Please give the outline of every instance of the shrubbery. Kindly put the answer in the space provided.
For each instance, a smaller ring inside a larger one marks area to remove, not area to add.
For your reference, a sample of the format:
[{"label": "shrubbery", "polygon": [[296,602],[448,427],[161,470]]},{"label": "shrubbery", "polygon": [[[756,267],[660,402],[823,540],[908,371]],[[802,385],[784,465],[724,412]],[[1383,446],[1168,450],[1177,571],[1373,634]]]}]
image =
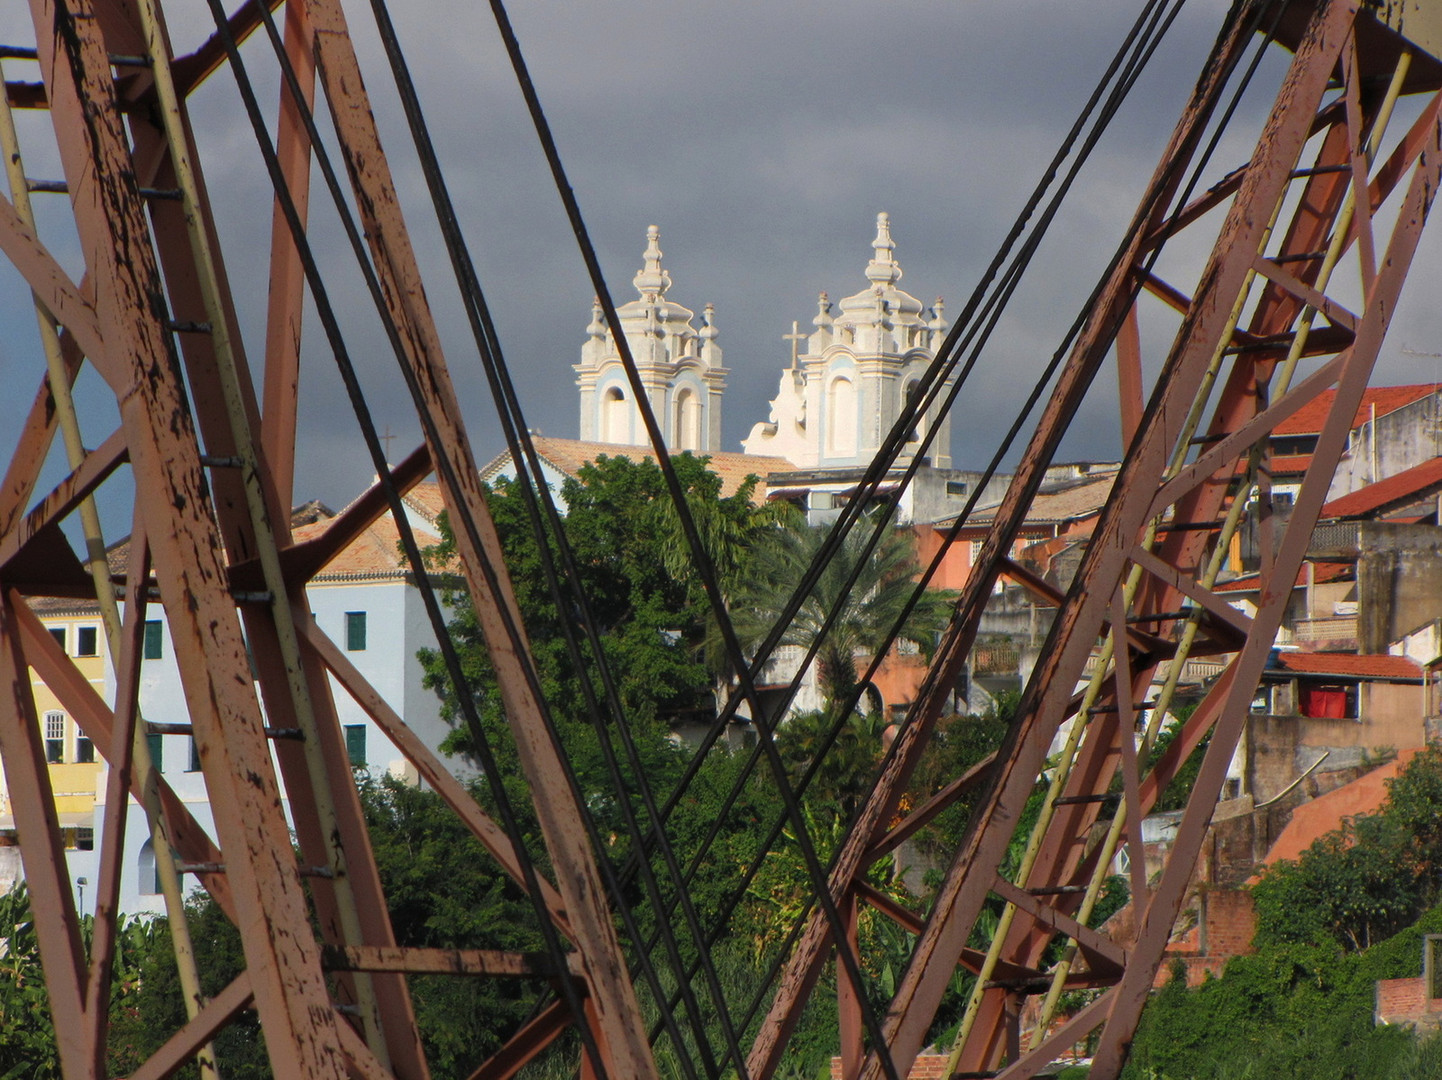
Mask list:
[{"label": "shrubbery", "polygon": [[1406,1029],[1372,1025],[1376,980],[1420,975],[1423,934],[1442,932],[1438,870],[1442,865],[1442,750],[1429,749],[1417,755],[1390,784],[1388,801],[1378,811],[1351,819],[1310,846],[1296,862],[1284,861],[1269,869],[1253,889],[1258,919],[1255,954],[1231,959],[1222,976],[1189,990],[1179,970],[1147,1006],[1124,1077],[1128,1080],[1229,1080],[1294,1077],[1310,1080],[1374,1080],[1442,1076],[1442,1040],[1416,1041]]}]

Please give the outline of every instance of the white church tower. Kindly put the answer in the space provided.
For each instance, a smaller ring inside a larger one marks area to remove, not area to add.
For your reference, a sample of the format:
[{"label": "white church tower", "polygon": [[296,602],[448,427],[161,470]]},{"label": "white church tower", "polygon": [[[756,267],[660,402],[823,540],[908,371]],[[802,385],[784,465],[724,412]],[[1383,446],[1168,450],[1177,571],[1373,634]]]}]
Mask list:
[{"label": "white church tower", "polygon": [[[929,311],[914,297],[896,287],[903,273],[895,260],[888,213],[878,214],[872,257],[865,271],[869,284],[865,289],[840,301],[838,313],[822,292],[811,335],[794,334],[790,368],[783,372],[768,422],[756,424],[742,444],[746,453],[784,457],[804,469],[848,469],[869,464],[942,342],[947,329],[940,298]],[[924,432],[934,425],[941,427],[926,454],[935,469],[950,469],[949,417],[938,418],[935,404],[916,424],[903,461],[918,448]]]},{"label": "white church tower", "polygon": [[[713,306],[705,305],[698,327],[693,324],[694,312],[666,298],[672,279],[662,267],[658,226],[649,226],[643,267],[633,280],[640,297],[618,308],[622,329],[636,363],[649,400],[670,451],[714,452],[721,450],[721,401],[727,374],[718,345]],[[614,341],[606,326],[600,304],[595,302],[580,363],[574,366],[580,391],[580,439],[619,445],[649,446],[649,441]]]}]

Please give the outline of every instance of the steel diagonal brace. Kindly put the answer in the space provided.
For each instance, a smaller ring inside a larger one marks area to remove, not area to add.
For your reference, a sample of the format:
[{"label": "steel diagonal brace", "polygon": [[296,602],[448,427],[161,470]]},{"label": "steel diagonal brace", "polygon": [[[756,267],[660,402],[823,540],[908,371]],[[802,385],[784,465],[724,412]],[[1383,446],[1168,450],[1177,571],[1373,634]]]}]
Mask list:
[{"label": "steel diagonal brace", "polygon": [[543,705],[530,681],[530,651],[497,534],[482,493],[479,476],[405,223],[343,12],[337,0],[306,0],[305,9],[314,31],[316,67],[352,185],[376,273],[418,394],[422,425],[454,529],[457,548],[483,634],[497,673],[504,705],[569,920],[575,932],[591,994],[586,1005],[596,1019],[596,1041],[608,1058],[601,1067],[614,1080],[653,1077],[656,1068],[607,900],[607,893],[585,830],[582,807],[566,779],[565,766],[546,729]]},{"label": "steel diagonal brace", "polygon": [[80,938],[75,899],[60,838],[55,799],[49,777],[34,698],[27,669],[29,665],[17,624],[21,612],[28,611],[23,597],[11,589],[0,600],[0,690],[5,699],[0,705],[0,754],[16,824],[49,1002],[55,1015],[73,1018],[71,1023],[56,1025],[57,1046],[61,1067],[67,1075],[91,1074],[99,1063],[84,1023],[86,972],[85,951]]},{"label": "steel diagonal brace", "polygon": [[[93,744],[104,752],[112,743],[114,716],[88,679],[79,672],[37,616],[26,605],[17,605],[17,623],[23,637],[28,662]],[[223,855],[163,777],[157,779],[168,831],[177,850],[186,861],[198,865],[223,864]],[[197,876],[228,916],[234,919],[234,909],[225,875],[216,873],[204,873]],[[139,800],[143,794],[138,778],[132,776],[131,793]]]},{"label": "steel diagonal brace", "polygon": [[34,294],[60,325],[74,337],[82,353],[87,356],[116,393],[123,394],[129,389],[121,368],[110,362],[96,310],[40,241],[33,230],[23,222],[12,203],[0,197],[0,249],[25,279]]},{"label": "steel diagonal brace", "polygon": [[[1160,960],[1161,950],[1190,880],[1196,853],[1182,841],[1199,842],[1228,767],[1231,750],[1247,717],[1250,698],[1266,662],[1269,648],[1291,593],[1291,587],[1264,589],[1250,644],[1230,665],[1234,674],[1218,709],[1215,734],[1197,777],[1173,853],[1139,927],[1137,953],[1142,963],[1133,963],[1117,988],[1118,1003],[1102,1035],[1093,1074],[1107,1079],[1120,1070],[1126,1045]],[[1272,568],[1272,581],[1294,582],[1306,552],[1311,531],[1327,495],[1331,474],[1344,450],[1352,421],[1360,402],[1442,175],[1442,126],[1434,119],[1429,142],[1421,156],[1368,301],[1350,361],[1338,383],[1336,395]],[[1191,858],[1177,857],[1180,850],[1190,851]]]},{"label": "steel diagonal brace", "polygon": [[[1200,140],[1228,66],[1226,59],[1238,55],[1248,38],[1243,20],[1236,20],[1217,47],[1217,60],[1198,83],[1147,188],[1155,197],[1137,213],[1127,234],[1132,238],[1116,262],[1079,341],[1067,361],[984,542],[981,560],[958,600],[954,616],[906,723],[882,768],[878,783],[850,829],[831,875],[832,898],[844,898],[863,871],[865,854],[880,838],[903,795],[976,634],[979,616],[989,601],[991,589],[1058,444],[1097,373],[1114,336],[1132,305],[1133,271],[1146,237],[1160,226],[1168,202],[1180,186],[1183,169]],[[830,943],[827,923],[813,915],[798,942],[748,1062],[752,1074],[769,1076],[779,1062],[781,1053],[826,962]],[[910,1020],[911,1031],[903,1041],[890,1035],[909,1007],[895,1001],[886,1023],[889,1048],[899,1071],[907,1071],[919,1050],[933,1011]],[[1024,733],[1015,726],[1002,748],[1001,759],[1014,752]],[[880,1063],[874,1055],[867,1058],[866,1076],[878,1077]]]},{"label": "steel diagonal brace", "polygon": [[1159,517],[1209,478],[1225,469],[1230,469],[1244,452],[1288,418],[1335,384],[1339,375],[1345,368],[1350,353],[1344,352],[1321,366],[1277,401],[1219,440],[1203,454],[1161,486],[1151,502],[1150,516]]},{"label": "steel diagonal brace", "polygon": [[[513,846],[503,830],[482,810],[470,793],[427,748],[346,657],[313,621],[308,620],[300,625],[306,645],[313,650],[346,691],[376,723],[442,798],[458,815],[480,842],[497,860],[505,871],[521,888],[525,889],[525,879]],[[575,934],[567,919],[563,902],[550,883],[541,877],[542,890],[547,907],[558,930],[574,942]]]},{"label": "steel diagonal brace", "polygon": [[1133,548],[1130,554],[1132,561],[1156,578],[1199,604],[1214,622],[1221,624],[1236,641],[1244,640],[1251,631],[1251,620],[1240,611],[1208,589],[1204,588],[1188,573],[1160,559],[1153,552],[1138,546]]},{"label": "steel diagonal brace", "polygon": [[162,284],[116,98],[107,52],[93,5],[85,0],[30,0],[40,61],[83,256],[95,284],[97,323],[104,328],[106,348],[121,369],[112,377],[130,449],[138,503],[155,550],[155,565],[184,691],[200,748],[247,962],[266,1035],[267,1051],[278,1076],[341,1077],[345,1068],[297,868],[276,855],[289,849],[289,837],[234,603],[225,590],[225,569],[193,422],[172,344],[165,329]]},{"label": "steel diagonal brace", "polygon": [[0,573],[9,563],[23,555],[28,544],[47,529],[59,523],[118,468],[129,459],[124,430],[118,430],[109,436],[101,446],[87,455],[81,466],[64,479],[18,526],[0,538]]},{"label": "steel diagonal brace", "polygon": [[193,1058],[215,1035],[253,1002],[254,998],[248,974],[243,971],[219,993],[210,999],[197,1015],[177,1032],[129,1076],[128,1080],[164,1080]]},{"label": "steel diagonal brace", "polygon": [[[1231,312],[1249,278],[1251,255],[1261,247],[1273,206],[1278,206],[1307,137],[1312,117],[1351,24],[1352,9],[1334,5],[1314,26],[1289,71],[1235,203],[1223,227],[1214,256],[1201,279],[1203,283],[1163,370],[1161,381],[1103,514],[1022,704],[1020,718],[1007,741],[992,797],[978,809],[891,1006],[886,1035],[898,1062],[909,1063],[919,1051],[990,885],[1077,679],[1092,652],[1113,593],[1126,572],[1127,556],[1149,519],[1147,490],[1155,490],[1210,362],[1231,330]],[[863,1076],[876,1080],[875,1063],[869,1058]]]}]

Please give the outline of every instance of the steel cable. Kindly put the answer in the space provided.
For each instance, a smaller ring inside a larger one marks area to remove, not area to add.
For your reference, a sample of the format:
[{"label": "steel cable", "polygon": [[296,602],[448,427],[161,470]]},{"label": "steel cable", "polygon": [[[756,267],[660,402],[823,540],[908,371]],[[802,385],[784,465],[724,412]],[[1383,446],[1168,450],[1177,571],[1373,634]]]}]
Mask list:
[{"label": "steel cable", "polygon": [[[539,458],[525,421],[510,375],[421,110],[419,100],[384,0],[371,2],[431,194],[487,377],[497,404],[508,447],[518,467],[517,485],[526,505],[538,543],[543,572],[558,612],[567,610],[561,580],[566,581],[604,690],[605,707],[596,698],[580,647],[568,618],[560,622],[630,833],[638,851],[654,836],[672,882],[681,880],[681,872],[630,730],[587,598],[579,587],[579,568],[549,487],[541,474]],[[706,1046],[701,1012],[689,988],[689,984],[654,873],[643,858],[640,872],[657,914],[657,931],[671,958],[681,995],[696,1026],[695,1034],[707,1060],[708,1074],[716,1076],[716,1067]],[[693,904],[684,888],[676,894],[696,947],[699,962],[731,1054],[739,1054],[736,1034]],[[626,798],[624,777],[612,749],[606,721],[608,714],[620,737],[653,831],[643,835]],[[558,574],[548,543],[548,534],[560,553],[564,575]],[[544,522],[537,494],[544,503]]]}]

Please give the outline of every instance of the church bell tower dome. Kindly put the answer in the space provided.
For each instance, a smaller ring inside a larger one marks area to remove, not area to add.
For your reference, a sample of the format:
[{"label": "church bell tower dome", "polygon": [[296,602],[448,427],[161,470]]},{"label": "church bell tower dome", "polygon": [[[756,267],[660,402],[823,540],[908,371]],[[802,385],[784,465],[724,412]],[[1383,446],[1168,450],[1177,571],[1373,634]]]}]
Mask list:
[{"label": "church bell tower dome", "polygon": [[[727,374],[717,340],[714,306],[707,304],[697,328],[695,312],[667,298],[672,279],[663,266],[659,227],[648,226],[642,266],[632,280],[639,297],[617,308],[621,329],[640,376],[641,382],[670,450],[704,453],[720,450],[721,400]],[[622,445],[648,445],[647,435],[619,351],[598,302],[593,302],[592,316],[581,351],[581,361],[574,366],[580,391],[580,439]]]}]

